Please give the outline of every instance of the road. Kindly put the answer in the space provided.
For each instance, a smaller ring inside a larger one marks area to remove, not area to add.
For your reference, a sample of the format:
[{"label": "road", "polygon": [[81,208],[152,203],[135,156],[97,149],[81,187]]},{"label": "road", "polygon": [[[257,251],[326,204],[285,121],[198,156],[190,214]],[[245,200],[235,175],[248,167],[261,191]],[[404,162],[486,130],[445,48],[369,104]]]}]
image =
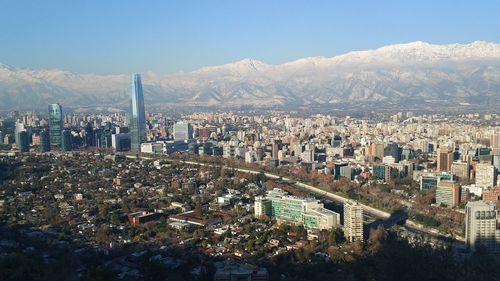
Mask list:
[{"label": "road", "polygon": [[[449,234],[439,232],[437,229],[427,227],[415,221],[408,219],[403,213],[391,215],[391,213],[381,210],[372,207],[358,202],[366,213],[376,218],[385,220],[383,224],[388,227],[398,223],[404,223],[405,227],[417,232],[424,233],[436,238],[446,237],[450,238]],[[349,200],[352,200],[331,192],[328,192],[308,184],[291,179],[287,177],[282,177],[268,172],[264,172],[265,176],[272,179],[279,179],[293,183],[297,187],[304,189],[318,195],[331,199],[333,201],[343,204]],[[260,174],[261,172],[248,169],[224,166],[221,167],[224,169],[232,169],[241,172],[255,174]],[[187,164],[202,166],[221,166],[214,164],[210,164],[194,161],[180,161]],[[454,239],[461,242],[465,242],[465,237],[453,236]],[[178,161],[176,160],[168,160],[171,161]]]}]

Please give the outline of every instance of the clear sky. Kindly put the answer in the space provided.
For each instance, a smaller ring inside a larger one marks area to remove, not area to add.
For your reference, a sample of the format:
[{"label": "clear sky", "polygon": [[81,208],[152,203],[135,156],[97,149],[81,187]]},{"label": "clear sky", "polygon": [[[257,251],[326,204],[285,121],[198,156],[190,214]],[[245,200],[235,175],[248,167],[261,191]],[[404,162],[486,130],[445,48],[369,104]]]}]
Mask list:
[{"label": "clear sky", "polygon": [[222,64],[250,57],[273,65],[308,56],[334,56],[348,51],[375,48],[386,45],[420,40],[432,43],[466,43],[478,40],[500,42],[500,1],[428,0],[363,1],[349,0],[342,1],[244,0],[213,1],[105,0],[0,0],[0,62],[17,67],[44,68],[58,68],[81,73],[124,73],[153,71],[162,74],[193,70],[202,66]]}]

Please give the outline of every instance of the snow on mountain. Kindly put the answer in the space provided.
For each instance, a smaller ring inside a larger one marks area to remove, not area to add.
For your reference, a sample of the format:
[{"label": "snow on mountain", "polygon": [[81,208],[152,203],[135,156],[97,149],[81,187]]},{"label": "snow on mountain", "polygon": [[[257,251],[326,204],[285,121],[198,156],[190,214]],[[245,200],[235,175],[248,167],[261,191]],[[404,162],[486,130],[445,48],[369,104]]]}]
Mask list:
[{"label": "snow on mountain", "polygon": [[[422,42],[392,45],[365,51],[356,51],[333,57],[312,57],[300,59],[279,65],[273,65],[250,59],[217,66],[204,67],[188,73],[182,73],[163,77],[151,72],[145,73],[143,79],[146,102],[178,105],[229,106],[250,105],[261,106],[278,105],[287,106],[322,105],[326,106],[344,103],[373,103],[382,106],[401,106],[405,104],[427,104],[431,106],[449,106],[460,102],[486,105],[499,104],[500,88],[500,44],[478,41],[468,44],[434,45]],[[52,102],[58,102],[68,105],[95,105],[110,104],[126,106],[129,81],[129,75],[111,75],[77,74],[60,70],[42,70],[20,69],[0,64],[0,109],[15,108],[40,107]]]}]

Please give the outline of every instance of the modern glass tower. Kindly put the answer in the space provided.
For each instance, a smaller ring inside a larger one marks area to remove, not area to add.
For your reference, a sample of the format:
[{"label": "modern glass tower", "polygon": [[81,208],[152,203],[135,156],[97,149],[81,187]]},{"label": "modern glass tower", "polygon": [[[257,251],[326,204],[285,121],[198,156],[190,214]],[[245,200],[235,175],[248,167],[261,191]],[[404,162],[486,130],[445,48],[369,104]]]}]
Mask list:
[{"label": "modern glass tower", "polygon": [[56,145],[60,146],[61,144],[61,138],[63,126],[62,106],[58,104],[50,104],[49,107],[49,124],[50,142],[52,145]]},{"label": "modern glass tower", "polygon": [[17,144],[19,152],[28,152],[29,150],[29,137],[27,131],[24,130],[17,133],[17,135],[16,140],[17,138]]},{"label": "modern glass tower", "polygon": [[141,143],[146,141],[145,114],[143,92],[142,87],[141,78],[139,74],[133,74],[131,78],[130,104],[129,121],[130,132],[131,140],[131,151],[139,152]]},{"label": "modern glass tower", "polygon": [[42,152],[46,152],[50,151],[51,147],[50,146],[50,136],[49,131],[45,130],[44,130],[40,132],[40,151]]}]

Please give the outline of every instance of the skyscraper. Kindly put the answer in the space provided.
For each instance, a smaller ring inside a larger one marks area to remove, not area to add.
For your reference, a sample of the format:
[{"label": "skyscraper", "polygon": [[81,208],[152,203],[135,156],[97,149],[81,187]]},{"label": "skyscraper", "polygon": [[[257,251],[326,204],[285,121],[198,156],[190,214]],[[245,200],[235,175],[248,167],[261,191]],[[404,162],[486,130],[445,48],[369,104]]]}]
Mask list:
[{"label": "skyscraper", "polygon": [[46,130],[44,130],[40,132],[40,151],[42,152],[46,152],[50,151],[50,136],[48,131]]},{"label": "skyscraper", "polygon": [[61,136],[63,127],[62,110],[62,106],[58,104],[50,104],[48,108],[49,110],[49,124],[50,142],[52,145],[56,145],[60,146],[62,141],[61,140]]},{"label": "skyscraper", "polygon": [[20,153],[21,152],[28,152],[29,150],[29,139],[27,131],[23,130],[24,131],[17,132],[16,135],[16,142]]},{"label": "skyscraper", "polygon": [[473,201],[466,204],[466,214],[465,218],[466,228],[465,235],[467,248],[474,250],[478,247],[481,247],[491,252],[500,253],[500,232],[497,228],[497,213],[494,208],[493,204],[486,203],[482,201]]},{"label": "skyscraper", "polygon": [[130,102],[129,123],[130,132],[131,140],[131,151],[139,152],[141,143],[146,141],[145,114],[143,94],[141,79],[140,74],[134,74],[131,78]]},{"label": "skyscraper", "polygon": [[361,205],[354,201],[347,201],[344,205],[344,235],[347,240],[351,242],[356,241],[363,241],[363,210]]},{"label": "skyscraper", "polygon": [[192,125],[188,123],[181,122],[177,122],[174,126],[174,140],[188,140],[192,139],[193,132]]},{"label": "skyscraper", "polygon": [[71,151],[72,149],[72,136],[70,131],[68,130],[63,130],[62,133],[62,142],[61,147],[63,151]]},{"label": "skyscraper", "polygon": [[448,147],[439,147],[437,151],[437,170],[440,171],[445,171],[447,172],[451,170],[451,166],[453,162],[453,151]]}]

